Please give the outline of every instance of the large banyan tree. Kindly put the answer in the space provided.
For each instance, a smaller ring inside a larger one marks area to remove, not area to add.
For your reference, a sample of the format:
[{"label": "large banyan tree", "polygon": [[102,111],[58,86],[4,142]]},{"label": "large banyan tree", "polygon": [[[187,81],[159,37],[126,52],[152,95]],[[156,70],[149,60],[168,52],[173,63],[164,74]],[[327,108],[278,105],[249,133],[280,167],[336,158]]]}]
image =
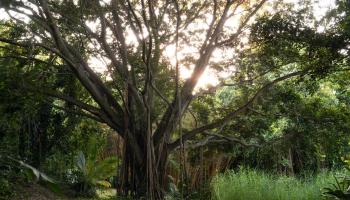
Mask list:
[{"label": "large banyan tree", "polygon": [[[121,175],[121,190],[124,195],[131,194],[136,197],[145,196],[149,199],[162,199],[167,185],[166,167],[169,153],[179,148],[186,142],[196,140],[197,136],[209,130],[218,129],[225,123],[248,109],[261,93],[276,83],[308,72],[308,68],[297,68],[283,73],[266,83],[255,85],[255,91],[246,102],[223,117],[195,127],[191,130],[181,130],[181,119],[189,110],[191,103],[204,91],[196,91],[196,84],[205,70],[211,66],[220,65],[220,70],[231,69],[235,66],[234,60],[248,34],[251,22],[265,5],[266,0],[200,0],[196,1],[178,0],[4,0],[0,2],[2,8],[1,15],[6,14],[8,19],[4,25],[16,29],[16,34],[5,34],[4,28],[0,39],[2,48],[19,47],[25,49],[22,55],[13,55],[13,58],[25,58],[32,62],[46,63],[48,67],[65,67],[70,70],[89,94],[89,98],[84,95],[73,97],[51,88],[43,86],[25,84],[22,89],[43,93],[51,98],[56,98],[74,105],[82,115],[106,124],[122,137],[125,145]],[[237,142],[243,145],[248,145],[236,138],[222,137],[217,134],[212,134],[206,140]],[[193,69],[191,76],[186,79],[181,79],[180,72],[184,65]],[[225,56],[218,55],[211,60],[214,52],[230,52]],[[279,28],[299,31],[298,27],[286,26]],[[224,80],[209,91],[225,85]],[[104,69],[104,75],[95,71],[99,67]],[[237,76],[239,70],[236,66],[233,76]],[[270,26],[277,31],[278,27]]]}]

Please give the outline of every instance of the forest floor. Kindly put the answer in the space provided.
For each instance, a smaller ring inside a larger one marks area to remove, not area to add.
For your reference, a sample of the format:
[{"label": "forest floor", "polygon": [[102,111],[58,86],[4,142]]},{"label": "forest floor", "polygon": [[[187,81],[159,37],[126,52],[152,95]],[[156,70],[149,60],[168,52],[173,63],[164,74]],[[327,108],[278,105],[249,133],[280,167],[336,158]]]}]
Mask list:
[{"label": "forest floor", "polygon": [[114,196],[116,194],[114,189],[110,189],[102,191],[97,191],[98,197],[92,198],[81,198],[69,197],[69,195],[57,194],[53,192],[49,189],[39,184],[27,184],[29,185],[20,186],[18,187],[14,197],[11,199],[16,200],[90,200],[105,199],[109,199]]},{"label": "forest floor", "polygon": [[54,193],[48,189],[38,184],[27,184],[29,185],[20,186],[18,187],[14,197],[13,199],[18,200],[67,200],[70,199],[64,196],[58,195]]}]

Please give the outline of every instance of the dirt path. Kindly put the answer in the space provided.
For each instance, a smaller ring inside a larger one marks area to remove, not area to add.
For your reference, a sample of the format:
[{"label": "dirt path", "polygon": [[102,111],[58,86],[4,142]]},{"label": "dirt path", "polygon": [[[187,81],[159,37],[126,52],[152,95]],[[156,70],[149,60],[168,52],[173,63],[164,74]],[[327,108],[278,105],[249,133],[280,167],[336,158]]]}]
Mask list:
[{"label": "dirt path", "polygon": [[14,200],[69,200],[69,198],[64,197],[57,195],[46,188],[37,184],[30,184],[32,185],[25,186],[21,186],[16,194],[16,195],[14,198]]}]

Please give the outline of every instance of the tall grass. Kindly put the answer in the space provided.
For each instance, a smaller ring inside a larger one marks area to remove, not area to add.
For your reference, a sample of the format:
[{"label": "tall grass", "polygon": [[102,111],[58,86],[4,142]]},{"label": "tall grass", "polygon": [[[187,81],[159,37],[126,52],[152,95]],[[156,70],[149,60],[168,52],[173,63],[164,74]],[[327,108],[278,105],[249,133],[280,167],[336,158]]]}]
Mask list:
[{"label": "tall grass", "polygon": [[219,175],[212,181],[213,193],[213,198],[217,200],[317,200],[321,199],[321,189],[330,185],[335,180],[330,172],[323,172],[314,177],[301,180],[294,177],[272,175],[253,170],[243,169],[237,172],[232,171]]}]

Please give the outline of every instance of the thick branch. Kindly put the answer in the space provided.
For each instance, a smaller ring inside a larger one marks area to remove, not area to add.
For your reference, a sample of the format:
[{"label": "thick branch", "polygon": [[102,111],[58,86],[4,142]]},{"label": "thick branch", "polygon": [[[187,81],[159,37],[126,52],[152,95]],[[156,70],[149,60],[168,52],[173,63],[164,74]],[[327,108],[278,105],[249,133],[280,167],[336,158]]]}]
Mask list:
[{"label": "thick branch", "polygon": [[93,120],[98,122],[105,123],[103,120],[98,117],[95,116],[82,111],[74,110],[59,106],[55,105],[51,105],[55,108],[66,112],[72,114],[80,116],[90,118],[88,119],[93,119]]},{"label": "thick branch", "polygon": [[[202,45],[207,45],[203,48],[203,53],[201,53],[200,57],[197,61],[193,72],[190,78],[186,80],[181,90],[181,95],[176,94],[176,96],[173,101],[171,106],[169,106],[167,110],[163,116],[160,124],[153,136],[154,138],[155,145],[158,145],[163,138],[168,136],[173,131],[177,124],[173,122],[178,118],[178,117],[182,115],[184,111],[188,106],[192,99],[192,92],[196,85],[200,77],[203,73],[206,68],[210,58],[212,54],[215,49],[215,45],[214,44],[219,36],[226,20],[227,14],[230,8],[233,3],[232,1],[227,1],[223,12],[208,43]],[[177,106],[180,100],[181,100],[181,105]]]},{"label": "thick branch", "polygon": [[[194,139],[198,134],[203,133],[208,130],[216,128],[227,122],[231,120],[235,117],[240,114],[251,106],[258,97],[265,91],[274,85],[279,82],[295,76],[299,76],[304,74],[307,72],[303,71],[297,71],[278,78],[260,88],[249,101],[248,101],[242,106],[230,113],[224,117],[211,123],[192,130],[187,132],[188,133],[184,134],[182,140],[184,141]],[[171,148],[175,148],[180,145],[180,140],[179,139],[170,144]]]},{"label": "thick branch", "polygon": [[[123,110],[113,96],[100,79],[92,70],[77,50],[70,46],[66,40],[62,36],[59,30],[49,9],[48,2],[45,0],[40,0],[40,4],[44,12],[46,18],[47,24],[51,30],[51,35],[55,42],[60,52],[65,56],[68,63],[72,70],[85,88],[89,91],[93,98],[99,105],[104,113],[114,122],[115,125],[117,122],[119,127],[123,127],[122,120],[123,122]],[[118,131],[120,135],[123,132]]]},{"label": "thick branch", "polygon": [[[72,97],[52,91],[44,90],[39,91],[45,95],[57,98],[64,101],[68,102],[78,107],[79,108],[84,110],[92,114],[94,118],[91,119],[98,119],[95,121],[103,122],[107,124],[113,128],[118,131],[122,131],[121,127],[117,124],[109,119],[108,116],[106,116],[102,110],[98,108],[80,101]],[[32,88],[28,88],[33,91],[37,91]]]},{"label": "thick branch", "polygon": [[248,15],[245,20],[241,23],[237,30],[235,34],[233,34],[230,38],[225,40],[218,43],[218,46],[224,45],[230,43],[231,43],[238,39],[239,34],[241,34],[243,30],[247,25],[250,20],[256,13],[264,4],[267,0],[261,0],[256,6]]}]

